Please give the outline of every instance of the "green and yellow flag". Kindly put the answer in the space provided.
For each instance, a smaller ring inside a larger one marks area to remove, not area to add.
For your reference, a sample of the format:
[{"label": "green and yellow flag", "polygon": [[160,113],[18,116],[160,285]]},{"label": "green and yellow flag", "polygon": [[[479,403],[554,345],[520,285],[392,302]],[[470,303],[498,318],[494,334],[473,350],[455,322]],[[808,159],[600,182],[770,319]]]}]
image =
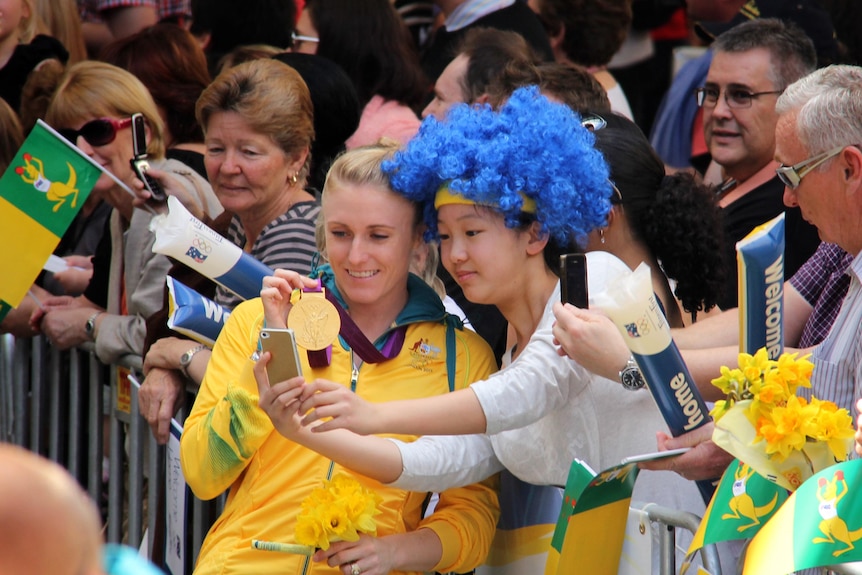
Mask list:
[{"label": "green and yellow flag", "polygon": [[4,301],[0,300],[0,321],[2,321],[11,309],[11,306]]},{"label": "green and yellow flag", "polygon": [[571,465],[563,497],[563,501],[551,541],[551,548],[548,553],[545,569],[545,575],[557,575],[559,562],[566,533],[570,518],[583,492],[595,475],[594,471],[582,461],[575,459]]},{"label": "green and yellow flag", "polygon": [[802,484],[751,541],[746,554],[743,575],[784,575],[798,570],[862,560],[862,460],[856,459],[831,466],[814,475]]},{"label": "green and yellow flag", "polygon": [[687,561],[701,547],[717,542],[752,538],[789,497],[787,491],[783,488],[757,474],[750,466],[735,459],[725,472],[697,530],[688,550]]},{"label": "green and yellow flag", "polygon": [[0,269],[4,270],[0,284],[0,299],[13,308],[18,306],[73,219],[83,205],[101,173],[98,166],[40,120],[25,141],[0,180],[0,246]]},{"label": "green and yellow flag", "polygon": [[587,486],[576,503],[567,527],[559,558],[558,575],[572,575],[586,573],[617,573],[620,561],[632,493],[638,472],[637,463],[633,462],[612,467],[598,474]]}]

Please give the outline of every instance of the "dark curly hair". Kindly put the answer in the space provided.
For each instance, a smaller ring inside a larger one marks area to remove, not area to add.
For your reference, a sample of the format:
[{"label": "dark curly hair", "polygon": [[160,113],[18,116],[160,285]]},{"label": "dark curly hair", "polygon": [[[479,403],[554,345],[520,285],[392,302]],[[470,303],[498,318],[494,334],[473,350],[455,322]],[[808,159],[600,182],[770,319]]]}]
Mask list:
[{"label": "dark curly hair", "polygon": [[610,167],[611,179],[620,191],[626,216],[634,234],[644,242],[659,262],[666,276],[676,282],[675,295],[682,302],[683,308],[694,316],[697,311],[708,310],[715,306],[724,288],[726,273],[723,252],[723,230],[720,211],[710,188],[697,182],[691,174],[681,173],[666,177],[663,164],[638,126],[622,116],[612,114],[603,116],[607,122],[606,126],[595,131],[596,148],[602,152]]}]

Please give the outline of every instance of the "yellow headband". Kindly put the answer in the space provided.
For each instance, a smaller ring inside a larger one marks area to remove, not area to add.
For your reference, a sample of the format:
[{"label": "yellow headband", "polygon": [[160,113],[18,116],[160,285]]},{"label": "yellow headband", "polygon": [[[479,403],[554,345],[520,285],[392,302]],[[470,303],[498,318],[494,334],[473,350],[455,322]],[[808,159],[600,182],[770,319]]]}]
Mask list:
[{"label": "yellow headband", "polygon": [[[435,197],[434,205],[435,209],[439,209],[442,205],[450,205],[454,204],[465,205],[479,205],[478,203],[450,190],[446,183],[439,188]],[[527,196],[522,192],[520,193],[523,203],[520,211],[527,213],[536,213],[537,209],[535,200]],[[495,205],[490,205],[490,207],[499,207]]]}]

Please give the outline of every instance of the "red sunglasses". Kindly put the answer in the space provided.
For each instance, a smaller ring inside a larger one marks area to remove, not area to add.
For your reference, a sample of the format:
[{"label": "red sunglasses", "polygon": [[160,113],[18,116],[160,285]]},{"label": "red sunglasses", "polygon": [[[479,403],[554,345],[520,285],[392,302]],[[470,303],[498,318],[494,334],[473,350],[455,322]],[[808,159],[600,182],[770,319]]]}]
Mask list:
[{"label": "red sunglasses", "polygon": [[79,136],[84,138],[87,143],[93,146],[104,146],[114,141],[118,130],[128,127],[132,122],[131,118],[126,118],[118,120],[111,118],[99,118],[86,123],[79,130],[67,129],[59,129],[57,130],[61,135],[75,145]]}]

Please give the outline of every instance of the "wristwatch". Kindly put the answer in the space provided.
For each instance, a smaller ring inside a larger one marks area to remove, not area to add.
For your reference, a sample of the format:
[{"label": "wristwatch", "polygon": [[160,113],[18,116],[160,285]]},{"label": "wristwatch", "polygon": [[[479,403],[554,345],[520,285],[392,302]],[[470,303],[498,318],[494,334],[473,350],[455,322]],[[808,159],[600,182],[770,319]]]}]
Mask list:
[{"label": "wristwatch", "polygon": [[619,372],[619,377],[622,385],[626,390],[635,391],[642,389],[645,385],[645,381],[638,366],[633,357],[630,357],[627,362],[625,367]]},{"label": "wristwatch", "polygon": [[95,340],[96,323],[96,319],[104,312],[100,311],[97,311],[90,316],[87,320],[85,324],[85,333],[90,340],[93,341]]},{"label": "wristwatch", "polygon": [[204,349],[208,349],[206,345],[201,344],[190,349],[183,354],[180,359],[180,369],[182,373],[187,379],[191,380],[192,378],[188,372],[188,368],[195,354],[196,354]]}]

